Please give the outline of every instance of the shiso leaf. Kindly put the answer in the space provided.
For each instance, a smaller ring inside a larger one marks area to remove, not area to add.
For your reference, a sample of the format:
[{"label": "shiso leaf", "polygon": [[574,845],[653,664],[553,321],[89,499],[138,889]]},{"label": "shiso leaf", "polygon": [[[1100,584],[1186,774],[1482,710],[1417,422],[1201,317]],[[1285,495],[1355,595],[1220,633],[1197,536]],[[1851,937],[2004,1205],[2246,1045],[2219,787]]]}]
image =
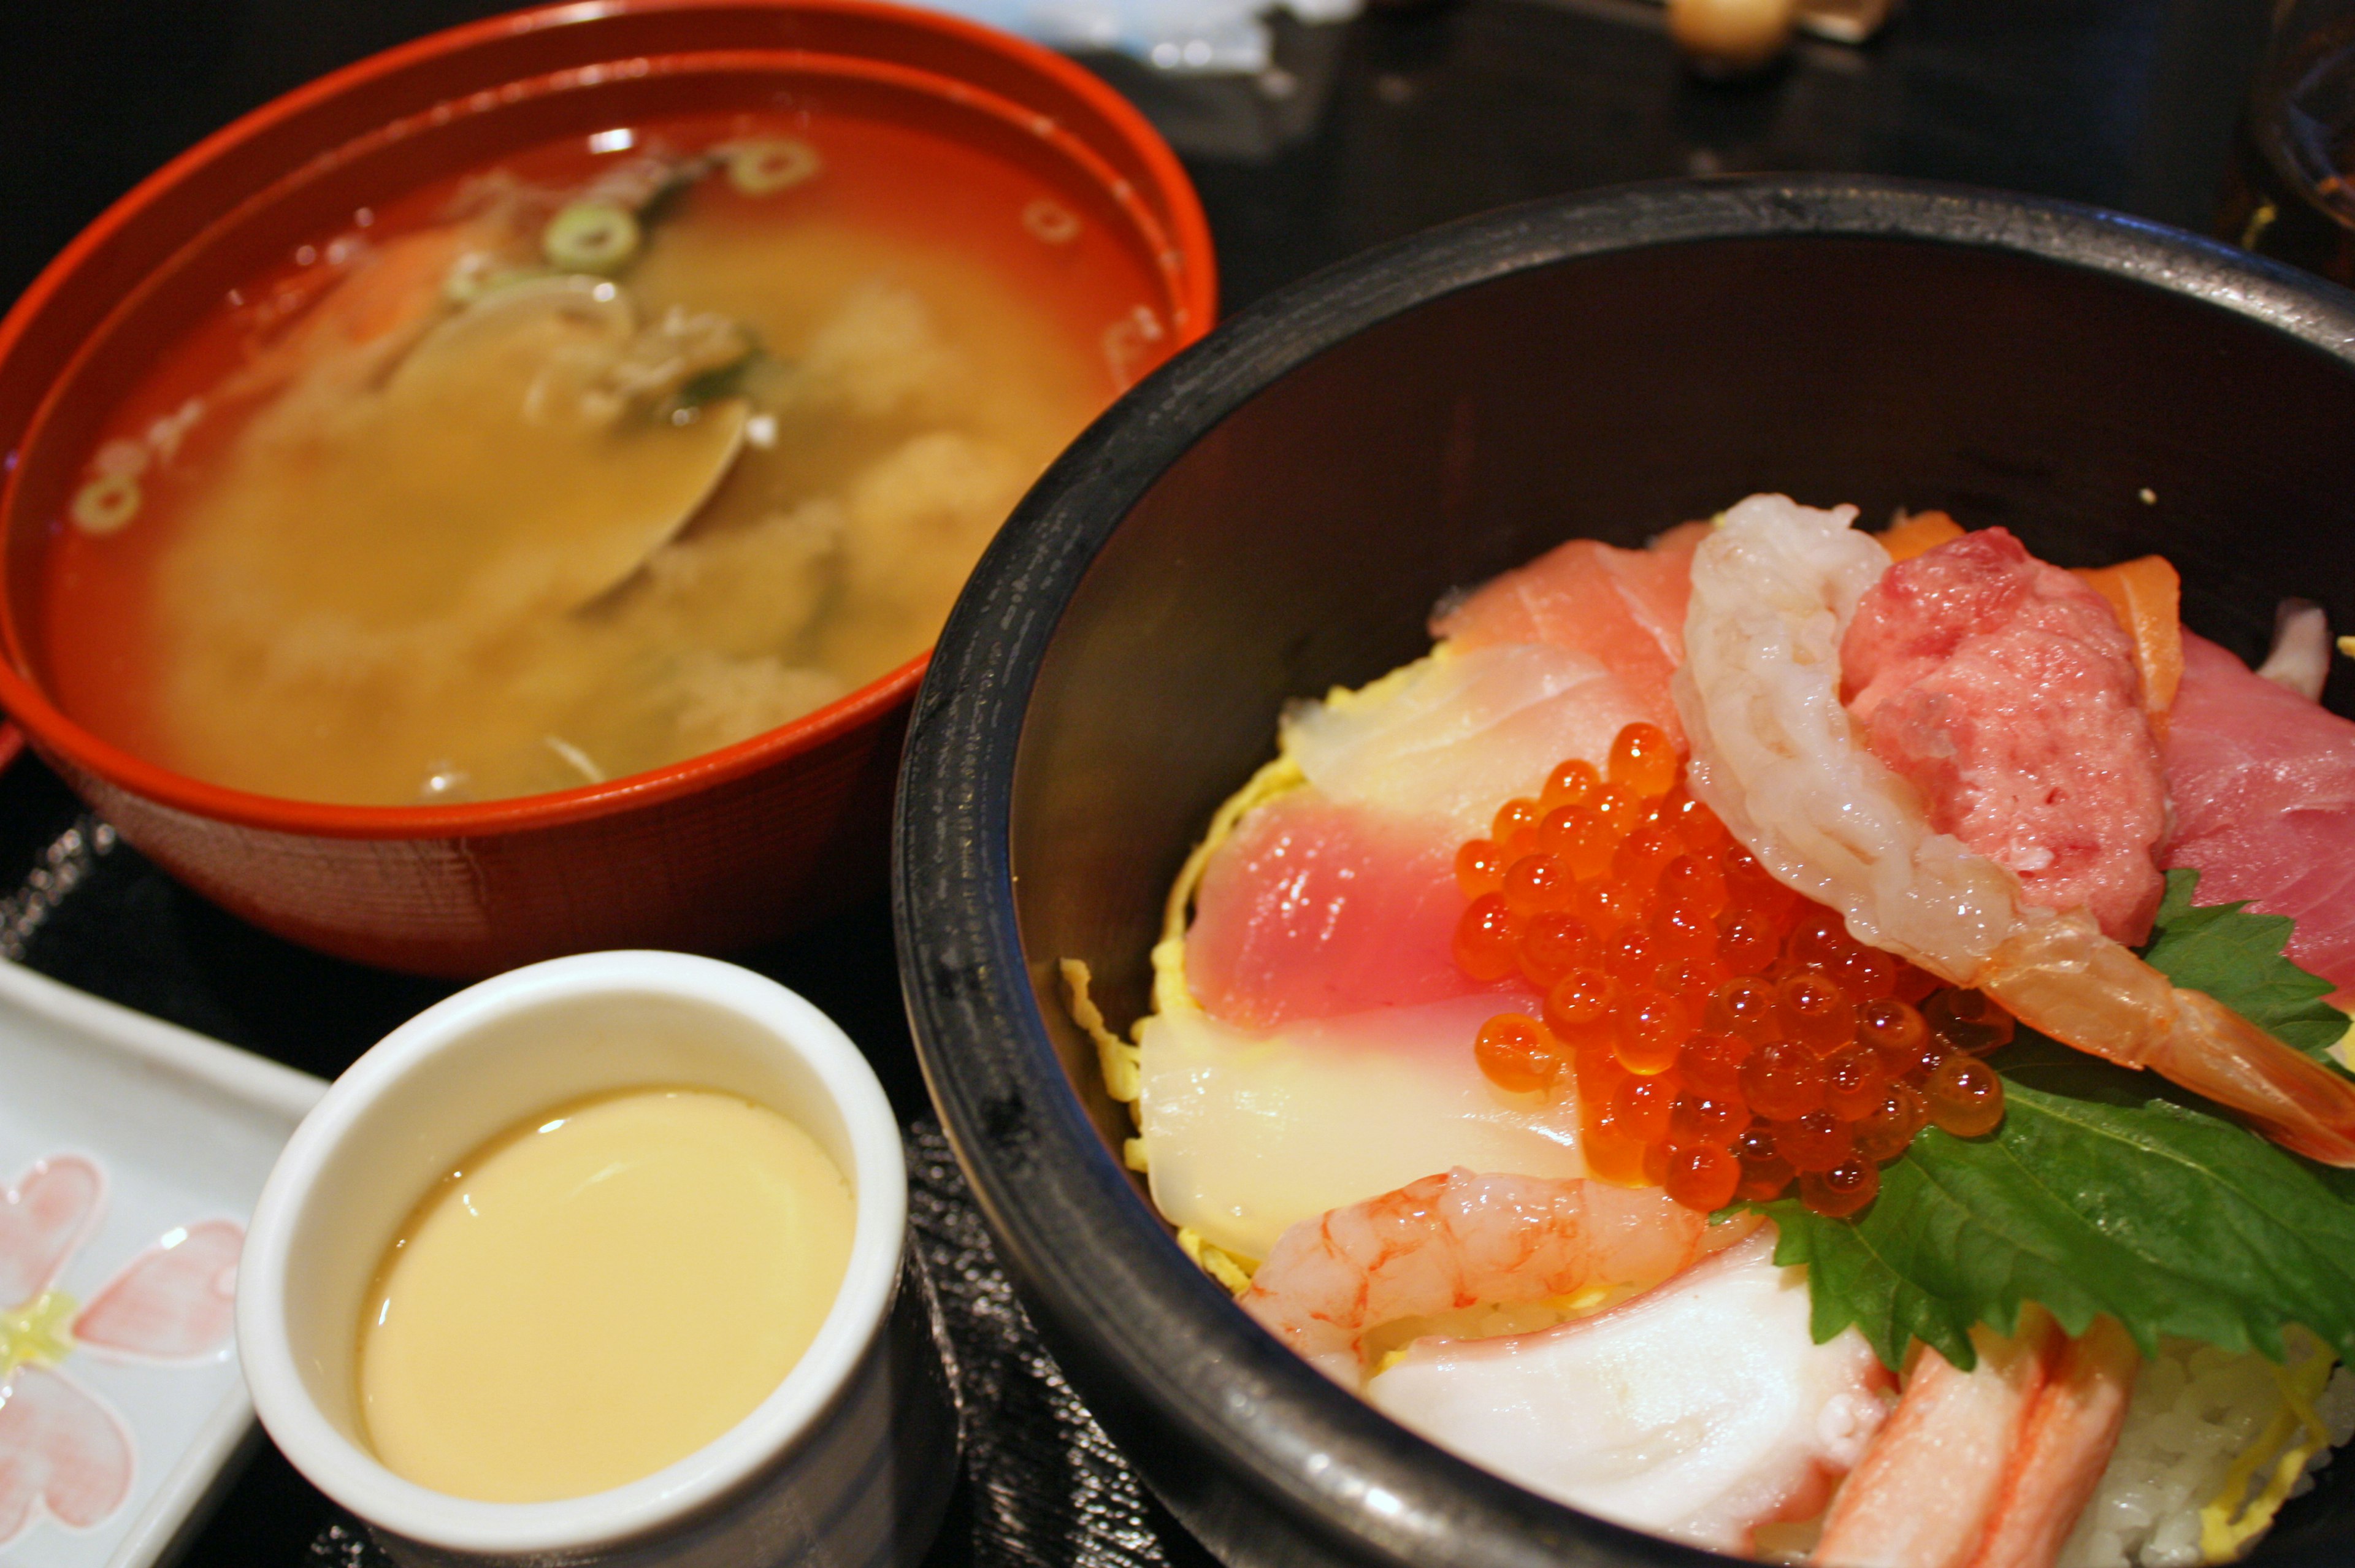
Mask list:
[{"label": "shiso leaf", "polygon": [[[1753,1206],[1779,1226],[1778,1264],[1807,1265],[1814,1335],[1821,1342],[1853,1323],[1893,1369],[1918,1339],[1966,1371],[1977,1360],[1967,1333],[1976,1322],[2010,1332],[2023,1302],[2041,1302],[2073,1335],[2102,1312],[2115,1315],[2149,1355],[2168,1334],[2282,1359],[2284,1327],[2301,1323],[2346,1359],[2355,1360],[2355,1176],[2296,1157],[2153,1074],[2126,1071],[2026,1030],[1992,1061],[2006,1078],[2007,1117],[1991,1134],[1964,1140],[1930,1128],[1883,1170],[1878,1200],[1852,1219],[1825,1219],[1791,1198]],[[2347,1031],[2347,1017],[2319,1000],[2331,987],[2283,956],[2287,918],[2248,914],[2241,905],[2193,906],[2197,872],[2172,872],[2147,958],[2179,985],[2208,992],[2302,1051],[2318,1055]]]},{"label": "shiso leaf", "polygon": [[2148,1354],[2168,1334],[2282,1359],[2282,1328],[2302,1323],[2345,1358],[2355,1352],[2355,1178],[2307,1162],[2177,1093],[2152,1075],[2125,1070],[2026,1033],[1996,1061],[2007,1082],[2007,1118],[1992,1134],[1966,1140],[1930,1128],[1883,1171],[1880,1198],[1854,1219],[1827,1220],[1790,1198],[1758,1206],[1781,1230],[1776,1262],[1808,1264],[1814,1333],[1820,1342],[1853,1322],[1892,1369],[1917,1338],[1966,1371],[1976,1362],[1966,1331],[1978,1321],[2009,1333],[2023,1302],[2039,1301],[2073,1335],[2105,1311],[2117,1317]]},{"label": "shiso leaf", "polygon": [[2323,999],[2335,989],[2331,982],[2305,971],[2285,955],[2284,946],[2295,925],[2290,916],[2248,913],[2245,901],[2205,906],[2191,903],[2200,873],[2196,869],[2180,869],[2167,873],[2165,896],[2143,957],[2179,987],[2205,992],[2294,1047],[2319,1060],[2348,1031],[2350,1018]]}]

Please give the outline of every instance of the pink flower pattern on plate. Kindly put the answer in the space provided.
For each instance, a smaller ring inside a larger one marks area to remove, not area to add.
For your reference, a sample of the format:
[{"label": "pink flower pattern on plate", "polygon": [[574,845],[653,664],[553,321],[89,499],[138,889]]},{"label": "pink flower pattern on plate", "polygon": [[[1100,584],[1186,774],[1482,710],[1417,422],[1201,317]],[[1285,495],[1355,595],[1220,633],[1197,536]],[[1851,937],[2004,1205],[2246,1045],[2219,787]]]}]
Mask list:
[{"label": "pink flower pattern on plate", "polygon": [[120,1415],[62,1368],[80,1349],[109,1360],[167,1364],[208,1359],[229,1339],[233,1325],[234,1277],[244,1232],[238,1222],[215,1218],[172,1230],[133,1259],[81,1307],[54,1287],[63,1269],[99,1224],[106,1178],[94,1160],[62,1154],[39,1161],[12,1188],[0,1190],[0,1546],[14,1541],[45,1515],[74,1530],[95,1528],[123,1506],[132,1489],[137,1464],[133,1435]]}]

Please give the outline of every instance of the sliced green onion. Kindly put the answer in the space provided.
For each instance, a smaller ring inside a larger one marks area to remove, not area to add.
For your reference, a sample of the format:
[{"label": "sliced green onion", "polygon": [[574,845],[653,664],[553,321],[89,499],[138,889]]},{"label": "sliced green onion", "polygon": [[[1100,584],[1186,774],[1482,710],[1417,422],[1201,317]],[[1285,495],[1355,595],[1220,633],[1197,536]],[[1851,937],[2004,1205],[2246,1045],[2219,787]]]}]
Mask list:
[{"label": "sliced green onion", "polygon": [[69,512],[75,526],[88,534],[102,536],[117,532],[134,518],[143,504],[143,492],[136,478],[126,473],[109,473],[87,482],[74,496]]},{"label": "sliced green onion", "polygon": [[623,208],[602,202],[579,202],[563,208],[550,221],[542,237],[543,252],[551,265],[568,272],[611,272],[627,262],[639,248],[641,230],[635,217]]},{"label": "sliced green onion", "polygon": [[765,196],[802,184],[817,174],[822,165],[818,153],[806,143],[794,138],[764,138],[738,143],[723,149],[730,183],[741,193],[755,197]]},{"label": "sliced green onion", "polygon": [[1020,216],[1024,228],[1039,240],[1050,244],[1061,245],[1075,240],[1081,231],[1081,220],[1067,208],[1050,198],[1041,197],[1030,202],[1023,209]]}]

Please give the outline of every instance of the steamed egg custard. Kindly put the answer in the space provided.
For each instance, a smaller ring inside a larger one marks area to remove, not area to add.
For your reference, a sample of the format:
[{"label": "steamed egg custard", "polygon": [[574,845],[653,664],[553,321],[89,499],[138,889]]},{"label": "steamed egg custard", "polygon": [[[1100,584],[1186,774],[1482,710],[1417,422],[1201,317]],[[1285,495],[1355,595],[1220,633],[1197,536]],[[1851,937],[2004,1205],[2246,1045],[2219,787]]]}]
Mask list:
[{"label": "steamed egg custard", "polygon": [[775,1112],[732,1095],[695,1089],[650,1087],[587,1099],[535,1115],[469,1154],[419,1204],[388,1250],[365,1305],[356,1373],[367,1440],[381,1460],[403,1477],[446,1494],[506,1503],[561,1499],[619,1487],[661,1469],[719,1437],[769,1396],[808,1349],[837,1296],[850,1255],[855,1204],[843,1174],[806,1132]]},{"label": "steamed egg custard", "polygon": [[745,740],[837,699],[923,651],[984,544],[1045,463],[1168,343],[1146,270],[1114,236],[1030,173],[938,137],[843,115],[768,123],[741,116],[668,123],[553,145],[371,210],[230,298],[172,350],[100,433],[48,552],[44,650],[64,707],[105,739],[199,780],[273,795],[359,805],[450,804],[556,790],[615,779]]}]

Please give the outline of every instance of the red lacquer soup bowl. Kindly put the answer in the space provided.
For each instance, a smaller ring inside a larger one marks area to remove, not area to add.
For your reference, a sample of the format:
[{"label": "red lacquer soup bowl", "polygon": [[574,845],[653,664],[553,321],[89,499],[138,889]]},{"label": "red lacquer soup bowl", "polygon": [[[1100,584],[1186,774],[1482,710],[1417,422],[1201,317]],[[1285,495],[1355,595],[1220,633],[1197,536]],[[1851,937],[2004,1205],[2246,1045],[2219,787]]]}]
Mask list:
[{"label": "red lacquer soup bowl", "polygon": [[349,958],[412,971],[467,976],[572,951],[630,945],[728,951],[777,935],[881,890],[891,788],[922,656],[796,721],[683,762],[582,787],[474,804],[351,806],[250,794],[186,776],[100,735],[59,698],[56,649],[104,643],[84,624],[60,643],[46,583],[101,424],[205,312],[367,209],[527,151],[634,125],[725,112],[840,114],[918,133],[1012,168],[1098,232],[1095,246],[1134,287],[1119,319],[1122,375],[1139,375],[1207,331],[1216,306],[1209,230],[1182,169],[1146,122],[1090,74],[1047,50],[950,17],[855,0],[622,0],[532,10],[436,35],[345,69],[249,115],[172,162],[114,206],[53,261],[0,325],[0,520],[6,544],[0,700],[48,763],[145,855],[208,898],[280,935]]}]

